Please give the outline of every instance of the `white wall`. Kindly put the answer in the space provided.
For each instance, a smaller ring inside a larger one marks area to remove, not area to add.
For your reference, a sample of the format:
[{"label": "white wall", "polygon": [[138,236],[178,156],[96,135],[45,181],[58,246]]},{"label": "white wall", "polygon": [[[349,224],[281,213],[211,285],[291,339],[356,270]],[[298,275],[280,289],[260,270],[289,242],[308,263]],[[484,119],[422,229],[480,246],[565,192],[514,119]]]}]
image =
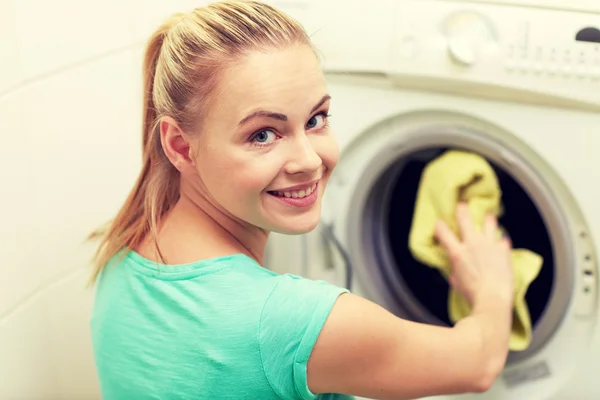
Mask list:
[{"label": "white wall", "polygon": [[89,262],[93,247],[82,243],[90,230],[113,216],[130,188],[140,167],[141,129],[141,59],[143,42],[162,19],[174,11],[187,10],[206,2],[202,0],[103,0],[0,0],[0,122],[1,126],[0,177],[2,184],[0,232],[0,400],[100,399],[91,350],[89,327],[92,292],[83,288],[90,271]]}]

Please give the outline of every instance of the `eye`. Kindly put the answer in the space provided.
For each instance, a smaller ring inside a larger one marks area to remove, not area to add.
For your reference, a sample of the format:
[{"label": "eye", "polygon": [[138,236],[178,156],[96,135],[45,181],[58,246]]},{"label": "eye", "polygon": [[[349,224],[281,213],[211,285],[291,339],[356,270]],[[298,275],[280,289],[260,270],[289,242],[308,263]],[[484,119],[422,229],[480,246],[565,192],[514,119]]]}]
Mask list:
[{"label": "eye", "polygon": [[256,143],[257,144],[264,145],[272,143],[277,137],[277,136],[274,131],[268,130],[264,130],[255,134],[252,138],[252,142]]},{"label": "eye", "polygon": [[326,120],[328,116],[325,112],[314,115],[312,118],[310,118],[306,126],[309,129],[321,128],[326,125]]}]

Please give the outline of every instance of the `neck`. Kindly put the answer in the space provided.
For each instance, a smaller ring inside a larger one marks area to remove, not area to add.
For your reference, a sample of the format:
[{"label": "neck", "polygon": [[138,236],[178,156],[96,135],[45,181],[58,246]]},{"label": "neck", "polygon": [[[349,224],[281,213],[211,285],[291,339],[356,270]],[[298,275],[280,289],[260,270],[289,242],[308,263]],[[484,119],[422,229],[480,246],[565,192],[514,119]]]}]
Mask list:
[{"label": "neck", "polygon": [[245,254],[255,260],[262,265],[269,232],[247,223],[233,216],[217,204],[204,190],[186,185],[182,182],[180,198],[173,210],[174,218],[187,226],[187,230],[191,232],[193,237],[212,237],[211,245],[225,252],[236,252]]}]

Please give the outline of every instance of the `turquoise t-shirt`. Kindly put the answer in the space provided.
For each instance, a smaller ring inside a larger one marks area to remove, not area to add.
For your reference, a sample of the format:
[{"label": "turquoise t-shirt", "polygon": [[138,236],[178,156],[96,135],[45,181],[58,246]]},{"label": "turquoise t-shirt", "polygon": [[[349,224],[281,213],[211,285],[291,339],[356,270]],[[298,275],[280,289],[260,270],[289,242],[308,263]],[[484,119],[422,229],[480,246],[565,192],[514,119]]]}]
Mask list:
[{"label": "turquoise t-shirt", "polygon": [[307,362],[315,342],[338,296],[348,290],[324,282],[305,279],[290,274],[279,275],[263,268],[249,257],[240,254],[182,265],[168,266],[152,262],[130,250],[125,257],[115,256],[98,278],[94,308],[91,323],[94,354],[103,400],[137,400],[156,399],[165,400],[236,399],[311,399],[330,400],[353,399],[349,396],[332,394],[319,396],[311,393],[307,385]]}]

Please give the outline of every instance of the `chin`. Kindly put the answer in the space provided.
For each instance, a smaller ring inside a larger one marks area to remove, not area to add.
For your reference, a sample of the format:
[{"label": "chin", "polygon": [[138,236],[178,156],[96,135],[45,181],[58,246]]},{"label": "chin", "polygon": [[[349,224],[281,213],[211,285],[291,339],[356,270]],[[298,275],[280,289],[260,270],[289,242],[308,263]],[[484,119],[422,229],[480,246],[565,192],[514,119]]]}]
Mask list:
[{"label": "chin", "polygon": [[281,234],[290,235],[300,235],[308,233],[312,231],[316,228],[318,224],[315,224],[315,225],[309,228],[303,229],[283,229],[273,230],[273,232]]},{"label": "chin", "polygon": [[314,230],[318,225],[320,221],[320,213],[315,213],[316,215],[297,216],[281,222],[278,221],[273,224],[271,231],[282,234],[291,235],[299,235],[308,233]]}]

